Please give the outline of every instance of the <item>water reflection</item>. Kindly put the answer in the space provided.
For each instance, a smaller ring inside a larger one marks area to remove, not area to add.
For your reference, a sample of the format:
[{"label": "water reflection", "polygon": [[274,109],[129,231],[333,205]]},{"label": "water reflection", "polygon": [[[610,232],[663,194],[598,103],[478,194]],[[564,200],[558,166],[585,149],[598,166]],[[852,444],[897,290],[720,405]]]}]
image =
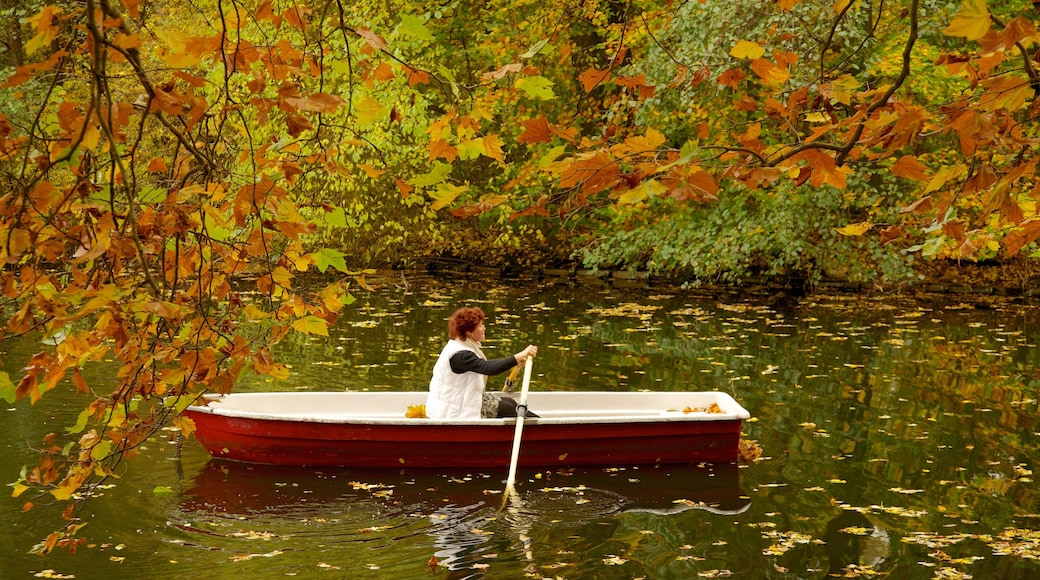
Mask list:
[{"label": "water reflection", "polygon": [[370,549],[389,549],[402,542],[421,543],[420,537],[429,537],[431,565],[448,570],[451,578],[483,578],[489,561],[516,563],[520,566],[543,565],[559,557],[559,539],[553,536],[558,523],[616,529],[625,514],[665,517],[693,510],[724,516],[740,515],[750,507],[752,501],[739,484],[740,469],[735,463],[549,471],[519,471],[517,492],[502,502],[502,475],[459,470],[324,469],[249,464],[212,459],[199,470],[181,497],[177,527],[186,534],[181,543],[223,550],[229,529],[242,534],[235,526],[244,520],[251,523],[247,535],[268,535],[273,539],[321,537],[321,533],[301,527],[301,523],[338,513],[335,534],[323,540],[335,543],[366,543]]},{"label": "water reflection", "polygon": [[[500,475],[454,469],[418,470],[395,469],[315,468],[253,464],[212,459],[195,475],[189,488],[182,495],[181,506],[187,512],[235,515],[291,515],[302,509],[320,509],[331,504],[355,501],[371,501],[409,511],[428,511],[444,505],[477,505],[498,510],[503,486]],[[739,484],[739,467],[734,463],[706,463],[695,465],[684,465],[526,472],[524,507],[540,512],[581,511],[584,517],[598,517],[618,512],[639,511],[662,514],[697,508],[715,514],[732,515],[746,511],[751,501]]]}]

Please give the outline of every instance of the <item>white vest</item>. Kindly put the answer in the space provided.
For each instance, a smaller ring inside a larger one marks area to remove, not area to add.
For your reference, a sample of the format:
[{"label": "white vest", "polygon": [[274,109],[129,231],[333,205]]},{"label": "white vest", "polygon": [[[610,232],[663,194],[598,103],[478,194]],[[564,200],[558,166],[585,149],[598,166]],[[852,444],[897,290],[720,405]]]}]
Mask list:
[{"label": "white vest", "polygon": [[486,381],[485,376],[475,372],[467,372],[460,374],[453,372],[450,365],[450,358],[459,351],[468,350],[477,354],[475,350],[460,341],[452,339],[448,341],[434,366],[426,407],[426,415],[431,419],[447,420],[481,418],[482,399]]}]

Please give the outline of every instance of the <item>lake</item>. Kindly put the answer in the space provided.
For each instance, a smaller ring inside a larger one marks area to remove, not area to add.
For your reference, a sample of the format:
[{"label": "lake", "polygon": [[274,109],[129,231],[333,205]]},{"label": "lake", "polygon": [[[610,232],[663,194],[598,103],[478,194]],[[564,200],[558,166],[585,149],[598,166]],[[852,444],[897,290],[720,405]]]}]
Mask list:
[{"label": "lake", "polygon": [[[60,523],[47,505],[22,514],[23,499],[3,495],[0,523],[4,577],[184,579],[192,577],[411,578],[811,578],[888,576],[898,578],[1040,578],[1040,497],[1033,472],[1040,458],[1037,392],[1040,388],[1040,301],[995,296],[830,294],[799,296],[770,292],[708,292],[656,286],[620,288],[565,278],[483,280],[472,275],[421,275],[408,272],[374,277],[374,292],[353,286],[356,299],[327,338],[291,337],[274,351],[292,370],[289,380],[246,379],[238,390],[426,390],[432,365],[446,338],[446,320],[458,305],[478,305],[489,315],[484,351],[497,358],[537,343],[532,390],[723,390],[751,412],[742,437],[757,442],[763,455],[749,465],[625,466],[577,470],[536,470],[519,466],[516,501],[501,503],[506,472],[278,468],[212,461],[195,440],[180,441],[173,432],[153,441],[85,506],[87,544],[73,554],[57,552],[43,558],[26,553]],[[46,433],[72,425],[86,398],[54,391],[33,407],[25,401],[2,408],[0,472],[12,483]],[[6,368],[11,374],[41,346],[39,336],[3,344]],[[94,387],[111,379],[112,364],[101,364],[85,373]]]}]

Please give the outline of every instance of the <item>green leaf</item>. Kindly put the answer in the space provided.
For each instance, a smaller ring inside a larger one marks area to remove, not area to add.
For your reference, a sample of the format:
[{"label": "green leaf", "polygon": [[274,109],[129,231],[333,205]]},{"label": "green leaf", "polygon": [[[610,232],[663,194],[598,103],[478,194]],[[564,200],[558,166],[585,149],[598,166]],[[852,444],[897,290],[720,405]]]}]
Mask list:
[{"label": "green leaf", "polygon": [[323,248],[316,252],[312,253],[316,266],[320,272],[325,273],[330,266],[341,272],[347,273],[347,266],[344,259],[345,255],[343,252],[332,248]]},{"label": "green leaf", "polygon": [[406,14],[401,16],[401,21],[397,29],[400,33],[426,41],[434,41],[435,39],[426,27],[424,21],[420,18],[413,15]]},{"label": "green leaf", "polygon": [[327,225],[334,227],[347,228],[347,223],[344,209],[341,207],[336,207],[333,211],[327,212],[325,217]]},{"label": "green leaf", "polygon": [[437,184],[443,182],[451,171],[451,166],[443,163],[436,163],[428,173],[414,177],[407,182],[416,187],[425,187]]},{"label": "green leaf", "polygon": [[552,90],[553,82],[541,76],[533,76],[529,77],[522,77],[516,80],[514,86],[524,91],[530,97],[541,100],[553,100],[556,96]]},{"label": "green leaf", "polygon": [[71,434],[78,433],[82,432],[86,426],[90,416],[89,409],[84,409],[79,415],[76,423],[74,426],[66,428],[66,431]]},{"label": "green leaf", "polygon": [[565,153],[566,147],[561,145],[554,147],[538,160],[538,167],[541,169],[546,169],[556,162],[559,157]]},{"label": "green leaf", "polygon": [[99,461],[102,460],[110,454],[112,449],[112,445],[110,441],[106,440],[102,440],[95,445],[91,450],[91,457],[95,460]]},{"label": "green leaf", "polygon": [[520,54],[520,58],[529,59],[543,52],[548,45],[549,39],[543,39],[534,45],[521,55]]},{"label": "green leaf", "polygon": [[8,373],[0,371],[0,398],[1,398],[8,403],[14,403],[16,400],[16,387],[10,380]]},{"label": "green leaf", "polygon": [[172,494],[173,490],[167,486],[156,486],[153,490],[153,494],[158,495],[165,495]]},{"label": "green leaf", "polygon": [[458,186],[450,184],[439,184],[435,192],[430,194],[434,201],[431,207],[435,211],[443,208],[449,205],[461,194],[468,190],[468,185]]},{"label": "green leaf", "polygon": [[696,155],[699,149],[698,142],[691,140],[685,143],[680,150],[679,164],[688,164]]}]

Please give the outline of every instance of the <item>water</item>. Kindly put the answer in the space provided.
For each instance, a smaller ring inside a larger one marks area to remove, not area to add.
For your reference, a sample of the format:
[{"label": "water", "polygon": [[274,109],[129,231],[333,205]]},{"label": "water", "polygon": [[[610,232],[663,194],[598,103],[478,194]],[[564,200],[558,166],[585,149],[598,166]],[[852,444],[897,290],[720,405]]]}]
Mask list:
[{"label": "water", "polygon": [[[487,353],[504,357],[531,342],[540,346],[531,387],[546,390],[723,390],[752,412],[743,437],[759,442],[764,456],[749,466],[721,465],[645,467],[618,466],[570,472],[519,469],[516,502],[501,503],[505,473],[274,468],[212,461],[195,441],[178,442],[172,433],[154,441],[86,508],[88,545],[71,555],[30,556],[25,553],[59,523],[47,505],[21,514],[24,498],[0,500],[1,568],[5,577],[145,578],[224,577],[381,578],[808,578],[888,576],[902,578],[1028,578],[1040,576],[1040,505],[1033,473],[1038,461],[1037,389],[1040,384],[1037,305],[984,297],[821,296],[809,298],[699,294],[666,289],[617,289],[572,285],[566,281],[435,279],[395,276],[379,280],[377,293],[362,291],[329,338],[285,342],[277,352],[293,369],[289,380],[246,379],[240,390],[426,390],[430,368],[445,339],[447,318],[458,304],[480,305],[489,314]],[[34,407],[22,402],[0,413],[1,471],[13,482],[45,434],[73,424],[83,398],[52,392]],[[41,345],[35,337],[5,345],[7,369],[15,368]],[[102,365],[86,378],[101,385],[112,369]]]}]

